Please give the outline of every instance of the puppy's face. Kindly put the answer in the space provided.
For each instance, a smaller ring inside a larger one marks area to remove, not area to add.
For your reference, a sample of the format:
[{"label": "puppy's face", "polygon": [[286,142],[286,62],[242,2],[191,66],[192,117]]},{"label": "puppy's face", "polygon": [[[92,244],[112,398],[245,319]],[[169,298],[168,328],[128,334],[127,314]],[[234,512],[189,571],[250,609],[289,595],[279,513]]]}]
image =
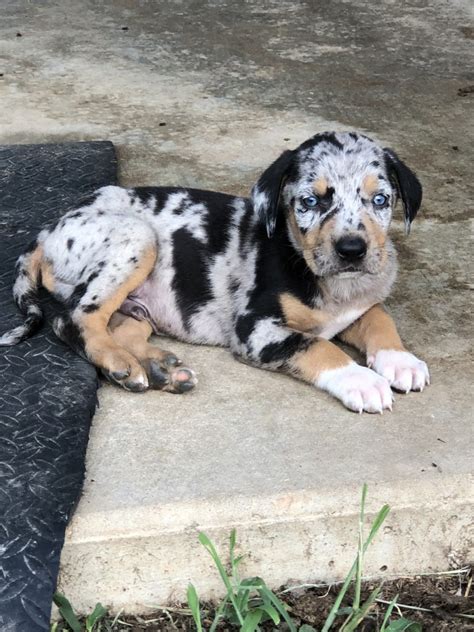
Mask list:
[{"label": "puppy's face", "polygon": [[[396,201],[401,194],[405,208],[405,215],[408,227],[421,202],[421,188],[415,175],[389,150],[382,149],[367,137],[352,133],[326,133],[314,137],[292,152],[285,152],[263,175],[253,192],[254,205],[266,217],[268,234],[275,230],[279,217],[284,215],[289,236],[296,250],[301,253],[310,269],[318,276],[357,276],[363,274],[379,274],[387,261],[387,233]],[[271,173],[272,167],[278,183],[278,200],[273,199],[274,207],[272,212]]]},{"label": "puppy's face", "polygon": [[391,185],[382,149],[366,138],[357,135],[341,134],[339,139],[331,137],[299,151],[295,158],[294,169],[283,188],[282,197],[286,211],[289,234],[295,248],[302,253],[309,268],[318,276],[327,276],[337,274],[354,275],[363,273],[377,274],[384,265],[387,257],[385,245],[393,207],[397,198],[396,189]]}]

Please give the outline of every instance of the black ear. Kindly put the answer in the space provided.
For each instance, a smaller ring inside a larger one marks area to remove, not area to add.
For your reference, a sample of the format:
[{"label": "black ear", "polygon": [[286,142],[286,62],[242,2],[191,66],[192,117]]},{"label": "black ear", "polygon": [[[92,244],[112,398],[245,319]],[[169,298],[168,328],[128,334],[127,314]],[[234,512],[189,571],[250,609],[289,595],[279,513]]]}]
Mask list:
[{"label": "black ear", "polygon": [[287,150],[282,153],[278,159],[265,170],[253,188],[251,194],[251,198],[255,209],[259,216],[261,221],[265,223],[268,237],[272,237],[275,230],[277,220],[281,190],[285,179],[288,174],[294,158],[294,151]]},{"label": "black ear", "polygon": [[405,224],[407,233],[409,233],[411,223],[414,219],[420,207],[422,199],[422,187],[415,173],[408,168],[398,157],[394,151],[388,148],[384,148],[386,163],[390,178],[393,179],[395,185],[402,200],[405,216]]}]

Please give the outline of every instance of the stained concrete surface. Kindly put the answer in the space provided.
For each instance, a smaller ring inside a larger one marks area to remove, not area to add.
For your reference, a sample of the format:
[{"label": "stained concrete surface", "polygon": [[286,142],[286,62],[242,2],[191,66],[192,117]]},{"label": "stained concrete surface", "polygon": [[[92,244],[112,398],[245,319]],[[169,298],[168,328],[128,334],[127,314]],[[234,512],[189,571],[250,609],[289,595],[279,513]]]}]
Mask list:
[{"label": "stained concrete surface", "polygon": [[392,574],[447,568],[449,556],[467,560],[472,554],[473,479],[472,384],[472,95],[459,96],[457,91],[474,83],[472,68],[474,30],[469,2],[383,2],[209,1],[20,2],[13,0],[3,5],[0,26],[0,143],[23,143],[108,138],[117,145],[123,184],[182,184],[244,194],[277,153],[324,129],[358,129],[396,149],[418,173],[426,189],[423,208],[407,240],[398,219],[392,229],[400,254],[400,275],[389,305],[409,349],[429,362],[433,385],[421,394],[397,395],[394,412],[380,417],[352,414],[331,398],[289,378],[238,365],[225,350],[166,342],[199,372],[198,390],[181,397],[156,393],[134,396],[105,385],[101,390],[89,448],[87,483],[63,552],[61,588],[82,611],[99,599],[117,609],[143,611],[148,606],[181,597],[189,580],[194,580],[203,595],[213,594],[220,586],[205,554],[196,543],[197,530],[204,527],[221,545],[232,526],[237,526],[244,548],[252,551],[245,570],[262,575],[274,586],[288,579],[339,578],[349,566],[354,549],[358,495],[363,480],[370,482],[370,512],[389,501],[393,512],[368,561],[367,572]]}]

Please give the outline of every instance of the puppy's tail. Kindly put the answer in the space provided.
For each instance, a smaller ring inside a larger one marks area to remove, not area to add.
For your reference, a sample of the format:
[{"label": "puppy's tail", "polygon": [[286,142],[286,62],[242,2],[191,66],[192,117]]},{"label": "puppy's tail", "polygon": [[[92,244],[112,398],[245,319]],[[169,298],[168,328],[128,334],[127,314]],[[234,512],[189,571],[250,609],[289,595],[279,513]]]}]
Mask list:
[{"label": "puppy's tail", "polygon": [[20,256],[17,262],[15,281],[13,287],[13,296],[16,304],[24,317],[24,323],[8,331],[0,336],[0,346],[13,346],[33,335],[41,325],[44,317],[39,298],[40,276],[41,263],[43,251],[37,240],[34,240],[25,253]]}]

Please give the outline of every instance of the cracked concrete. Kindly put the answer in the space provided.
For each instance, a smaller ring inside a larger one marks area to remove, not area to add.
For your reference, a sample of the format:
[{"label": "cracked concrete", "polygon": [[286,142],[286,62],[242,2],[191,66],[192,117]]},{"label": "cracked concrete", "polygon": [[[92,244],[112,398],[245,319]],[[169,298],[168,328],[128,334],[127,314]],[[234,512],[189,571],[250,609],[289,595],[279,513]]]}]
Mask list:
[{"label": "cracked concrete", "polygon": [[220,588],[205,553],[196,544],[197,529],[205,528],[220,544],[235,525],[244,548],[253,552],[245,571],[263,576],[273,585],[292,579],[340,578],[351,563],[355,543],[358,494],[363,480],[370,483],[370,512],[388,501],[394,509],[368,560],[368,572],[396,574],[446,568],[450,551],[472,560],[473,459],[472,402],[472,157],[472,95],[458,96],[458,90],[472,84],[472,17],[468,2],[411,0],[405,3],[351,0],[320,3],[268,0],[256,2],[205,1],[23,2],[12,0],[3,8],[0,29],[0,143],[26,143],[107,138],[117,145],[123,184],[179,184],[245,194],[260,173],[279,152],[324,129],[358,129],[396,149],[418,173],[425,188],[424,206],[407,240],[398,219],[392,229],[400,255],[400,275],[389,304],[408,348],[429,363],[433,385],[421,394],[397,395],[394,412],[380,417],[352,415],[331,398],[293,380],[237,364],[225,350],[185,345],[170,340],[167,345],[196,369],[201,381],[196,391],[181,397],[156,393],[134,396],[105,385],[101,390],[89,448],[87,484],[63,550],[61,588],[82,611],[99,599],[113,608],[142,611],[149,605],[181,597],[190,579],[206,597]]}]

